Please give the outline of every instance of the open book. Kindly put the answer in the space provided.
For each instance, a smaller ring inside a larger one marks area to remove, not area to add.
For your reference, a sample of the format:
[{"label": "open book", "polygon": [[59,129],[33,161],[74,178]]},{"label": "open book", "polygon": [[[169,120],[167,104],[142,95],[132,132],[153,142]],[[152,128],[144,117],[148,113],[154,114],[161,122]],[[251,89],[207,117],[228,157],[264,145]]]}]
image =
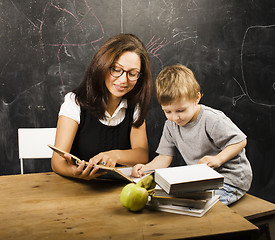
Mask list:
[{"label": "open book", "polygon": [[[128,182],[137,182],[142,178],[135,178],[131,176],[132,167],[122,167],[118,168],[114,167],[114,168],[109,167],[99,164],[93,165],[99,168],[98,172],[107,172],[98,178],[99,179],[114,180],[118,180]],[[76,165],[80,165],[82,162],[82,160],[77,157],[58,148],[54,146],[49,144],[48,146],[54,151],[64,158],[64,154],[69,154],[75,163]],[[89,164],[86,160],[85,162],[85,166],[87,166]]]}]

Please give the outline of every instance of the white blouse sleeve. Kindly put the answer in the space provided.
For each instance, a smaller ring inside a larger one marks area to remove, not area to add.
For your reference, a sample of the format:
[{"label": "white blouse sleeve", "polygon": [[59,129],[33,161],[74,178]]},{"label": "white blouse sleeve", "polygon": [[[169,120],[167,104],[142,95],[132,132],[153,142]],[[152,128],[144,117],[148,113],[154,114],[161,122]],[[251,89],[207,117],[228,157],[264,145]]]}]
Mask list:
[{"label": "white blouse sleeve", "polygon": [[64,101],[60,108],[59,115],[60,116],[65,116],[70,118],[74,120],[79,124],[80,122],[80,112],[81,114],[80,106],[76,103],[75,98],[75,94],[71,92],[70,92],[65,95]]}]

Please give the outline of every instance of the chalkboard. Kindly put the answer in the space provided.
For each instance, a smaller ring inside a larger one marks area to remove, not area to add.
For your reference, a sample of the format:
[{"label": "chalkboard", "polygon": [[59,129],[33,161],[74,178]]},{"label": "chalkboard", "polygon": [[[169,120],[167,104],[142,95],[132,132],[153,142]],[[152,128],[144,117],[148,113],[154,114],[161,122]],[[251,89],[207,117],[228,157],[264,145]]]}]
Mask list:
[{"label": "chalkboard", "polygon": [[[248,137],[247,154],[253,169],[254,177],[250,193],[275,203],[275,147],[275,79],[275,2],[271,0],[241,1],[237,0],[136,0],[81,0],[77,1],[69,0],[32,0],[28,1],[12,0],[0,0],[0,116],[1,129],[0,134],[0,175],[11,174],[19,174],[20,170],[18,156],[17,129],[21,127],[56,127],[57,115],[65,94],[78,85],[90,60],[101,44],[111,36],[120,33],[134,33],[144,42],[150,54],[154,79],[159,71],[166,66],[177,63],[182,63],[192,69],[202,88],[203,96],[201,103],[224,111],[242,130]],[[154,157],[165,119],[165,118],[154,96],[147,119],[147,127],[151,159]],[[31,161],[25,164],[25,170],[31,172],[51,171],[49,161]],[[174,165],[183,164],[179,154],[172,163]]]}]

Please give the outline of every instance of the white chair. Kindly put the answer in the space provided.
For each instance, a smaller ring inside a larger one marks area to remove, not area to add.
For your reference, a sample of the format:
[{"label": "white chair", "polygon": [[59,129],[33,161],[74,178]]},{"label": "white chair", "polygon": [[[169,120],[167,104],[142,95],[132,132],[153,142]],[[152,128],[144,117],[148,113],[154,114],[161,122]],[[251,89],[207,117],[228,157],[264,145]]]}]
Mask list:
[{"label": "white chair", "polygon": [[51,158],[53,153],[52,150],[46,145],[50,144],[54,145],[56,132],[56,128],[19,128],[18,131],[18,142],[19,154],[21,173],[22,174],[24,173],[23,168],[23,159],[34,159]]}]

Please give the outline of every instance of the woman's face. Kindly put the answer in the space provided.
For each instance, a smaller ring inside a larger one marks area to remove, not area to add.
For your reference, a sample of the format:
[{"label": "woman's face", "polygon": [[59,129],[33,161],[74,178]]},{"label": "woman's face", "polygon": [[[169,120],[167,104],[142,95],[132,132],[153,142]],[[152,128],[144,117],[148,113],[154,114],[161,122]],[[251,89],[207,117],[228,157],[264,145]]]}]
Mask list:
[{"label": "woman's face", "polygon": [[108,71],[105,81],[106,86],[109,91],[111,99],[112,98],[121,99],[122,97],[133,89],[138,80],[134,81],[129,80],[127,76],[129,74],[128,73],[124,71],[131,71],[135,72],[136,71],[140,72],[141,70],[141,62],[140,58],[136,53],[127,51],[129,52],[124,52],[112,66],[115,70],[116,69],[124,70],[123,74],[119,77],[115,77],[110,74],[110,71]]}]

